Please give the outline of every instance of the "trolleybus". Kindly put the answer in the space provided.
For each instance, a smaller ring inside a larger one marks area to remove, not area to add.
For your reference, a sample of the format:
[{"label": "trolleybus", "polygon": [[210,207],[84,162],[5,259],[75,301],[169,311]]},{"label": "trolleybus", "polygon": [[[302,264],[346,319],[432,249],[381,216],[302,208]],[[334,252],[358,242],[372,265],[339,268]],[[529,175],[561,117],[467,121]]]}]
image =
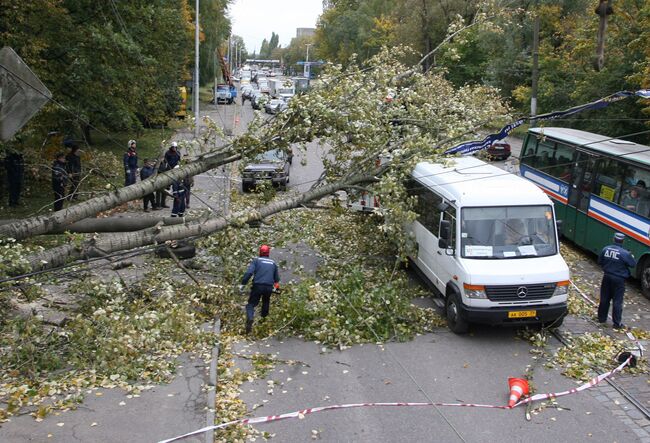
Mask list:
[{"label": "trolleybus", "polygon": [[598,254],[605,245],[610,244],[614,233],[619,231],[627,235],[624,246],[634,254],[639,264],[632,274],[640,281],[644,295],[650,298],[650,147],[633,142],[573,129],[550,127],[548,128],[530,128],[522,148],[520,171],[522,176],[533,182],[552,198],[557,218],[562,221],[562,234],[579,246]]}]

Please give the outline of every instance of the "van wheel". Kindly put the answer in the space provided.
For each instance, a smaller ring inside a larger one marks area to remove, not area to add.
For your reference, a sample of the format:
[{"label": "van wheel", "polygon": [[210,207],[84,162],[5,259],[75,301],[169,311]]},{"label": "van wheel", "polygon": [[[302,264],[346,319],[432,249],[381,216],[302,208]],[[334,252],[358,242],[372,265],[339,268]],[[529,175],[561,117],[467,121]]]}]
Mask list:
[{"label": "van wheel", "polygon": [[467,332],[469,328],[469,324],[460,316],[460,299],[458,295],[454,293],[452,293],[447,296],[445,310],[448,326],[451,331],[457,334],[463,334]]},{"label": "van wheel", "polygon": [[642,293],[646,298],[650,299],[650,258],[646,257],[639,263],[638,279],[640,283]]}]

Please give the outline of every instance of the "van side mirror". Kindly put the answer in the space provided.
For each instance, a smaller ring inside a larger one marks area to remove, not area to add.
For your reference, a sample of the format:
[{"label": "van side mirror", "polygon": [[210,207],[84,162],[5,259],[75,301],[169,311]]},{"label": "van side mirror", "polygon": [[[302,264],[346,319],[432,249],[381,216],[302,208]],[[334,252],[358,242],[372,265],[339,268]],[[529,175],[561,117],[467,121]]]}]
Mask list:
[{"label": "van side mirror", "polygon": [[448,220],[441,220],[440,225],[439,248],[444,249],[448,248],[451,241],[451,222]]},{"label": "van side mirror", "polygon": [[561,220],[556,220],[556,227],[558,234],[558,236],[561,236],[562,232],[563,221]]}]

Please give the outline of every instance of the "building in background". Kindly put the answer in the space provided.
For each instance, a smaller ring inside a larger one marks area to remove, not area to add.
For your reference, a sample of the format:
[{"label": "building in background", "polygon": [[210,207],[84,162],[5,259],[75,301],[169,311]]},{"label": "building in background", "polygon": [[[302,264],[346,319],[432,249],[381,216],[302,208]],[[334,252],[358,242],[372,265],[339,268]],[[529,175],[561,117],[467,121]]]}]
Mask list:
[{"label": "building in background", "polygon": [[297,28],[296,31],[296,38],[299,39],[303,37],[310,37],[314,36],[315,32],[315,28]]}]

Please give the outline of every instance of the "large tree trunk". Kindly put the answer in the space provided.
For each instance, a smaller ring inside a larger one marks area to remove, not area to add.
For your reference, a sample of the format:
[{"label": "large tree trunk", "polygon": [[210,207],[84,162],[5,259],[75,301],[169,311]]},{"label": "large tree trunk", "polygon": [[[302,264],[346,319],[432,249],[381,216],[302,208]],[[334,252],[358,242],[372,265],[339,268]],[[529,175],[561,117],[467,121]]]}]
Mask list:
[{"label": "large tree trunk", "polygon": [[[123,217],[117,216],[115,217],[93,218],[88,218],[57,229],[50,230],[47,234],[62,234],[66,232],[75,233],[93,233],[124,232],[137,231],[152,227],[159,224],[166,225],[184,224],[186,220],[175,217]],[[14,223],[18,220],[0,220],[0,226],[6,224]]]},{"label": "large tree trunk", "polygon": [[169,187],[174,181],[181,180],[189,176],[193,176],[217,167],[240,159],[242,155],[226,152],[199,159],[185,166],[157,175],[152,178],[85,201],[63,210],[46,215],[37,216],[0,226],[0,238],[12,238],[19,240],[32,236],[44,234],[54,230],[63,230],[71,224],[89,217],[94,217],[99,213],[136,199],[140,198],[157,190]]},{"label": "large tree trunk", "polygon": [[164,227],[159,226],[145,230],[97,237],[85,243],[80,247],[72,244],[59,247],[28,257],[33,271],[55,268],[63,265],[67,262],[84,258],[99,257],[118,251],[131,249],[148,245],[162,243],[169,240],[176,240],[191,237],[204,236],[218,231],[230,226],[236,226],[260,220],[271,215],[300,206],[310,201],[319,199],[340,190],[362,183],[367,183],[376,180],[375,175],[355,175],[355,176],[315,188],[309,191],[287,199],[270,203],[256,209],[238,212],[228,217],[218,217],[189,222],[183,225],[179,225]]}]

